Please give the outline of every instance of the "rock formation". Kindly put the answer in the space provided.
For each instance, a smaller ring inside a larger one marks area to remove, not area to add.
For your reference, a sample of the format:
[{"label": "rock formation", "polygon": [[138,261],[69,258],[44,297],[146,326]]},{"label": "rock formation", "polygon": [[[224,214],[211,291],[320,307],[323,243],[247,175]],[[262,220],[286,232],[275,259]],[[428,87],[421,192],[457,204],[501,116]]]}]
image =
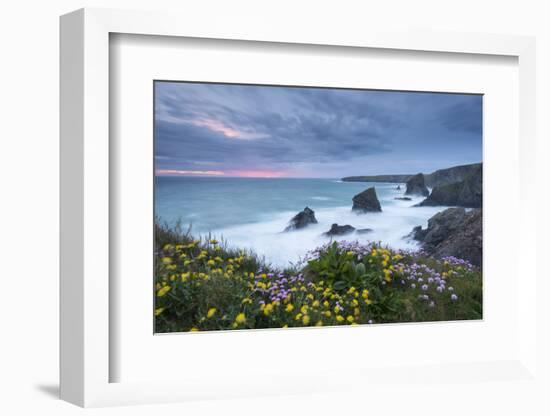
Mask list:
[{"label": "rock formation", "polygon": [[352,211],[355,211],[360,213],[373,212],[381,212],[382,210],[374,187],[372,187],[354,196],[353,199]]},{"label": "rock formation", "polygon": [[311,224],[316,224],[317,222],[314,211],[309,208],[310,207],[305,207],[303,211],[300,212],[291,219],[288,226],[283,230],[286,232],[294,230],[301,229]]},{"label": "rock formation", "polygon": [[429,255],[438,258],[452,256],[470,261],[474,265],[481,266],[482,260],[482,209],[475,209],[468,212],[463,208],[449,208],[436,214],[428,220],[428,226],[425,230],[419,226],[414,228],[410,235],[413,238],[421,242],[423,250]]},{"label": "rock formation", "polygon": [[331,229],[323,234],[323,235],[331,237],[334,236],[346,235],[355,231],[354,227],[350,225],[341,225],[341,226],[335,223],[331,225]]},{"label": "rock formation", "polygon": [[[424,176],[426,186],[432,188],[438,186],[462,181],[471,173],[476,169],[481,166],[481,163],[475,163],[477,164],[463,165],[438,170]],[[380,175],[344,177],[341,181],[348,182],[382,182],[405,183],[414,175],[408,174],[399,174],[397,175]]]},{"label": "rock formation", "polygon": [[393,199],[398,200],[406,201],[410,201],[413,199],[409,197],[396,197]]},{"label": "rock formation", "polygon": [[418,205],[420,206],[436,206],[440,205],[455,206],[478,208],[482,207],[482,167],[480,163],[461,181],[438,186],[435,187],[427,198]]},{"label": "rock formation", "polygon": [[417,195],[428,196],[429,192],[425,184],[424,177],[423,173],[418,173],[410,178],[406,183],[406,190],[405,195]]}]

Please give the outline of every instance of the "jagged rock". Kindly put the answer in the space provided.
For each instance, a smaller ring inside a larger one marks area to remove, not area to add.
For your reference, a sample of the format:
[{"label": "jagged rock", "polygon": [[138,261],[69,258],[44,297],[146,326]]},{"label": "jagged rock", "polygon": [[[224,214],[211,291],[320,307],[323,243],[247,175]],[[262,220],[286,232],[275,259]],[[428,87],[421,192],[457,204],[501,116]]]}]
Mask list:
[{"label": "jagged rock", "polygon": [[353,226],[349,225],[341,225],[341,226],[335,223],[333,223],[330,230],[324,233],[323,234],[323,235],[328,236],[339,236],[348,234],[353,232],[356,230]]},{"label": "jagged rock", "polygon": [[463,181],[467,176],[474,172],[482,166],[481,162],[475,164],[455,166],[450,168],[442,169],[436,171],[431,173],[432,174],[425,175],[425,180],[426,186],[433,188],[437,186]]},{"label": "jagged rock", "polygon": [[410,201],[413,199],[409,197],[396,197],[393,199],[398,200],[406,201]]},{"label": "jagged rock", "polygon": [[305,207],[303,211],[300,212],[291,219],[288,226],[283,230],[286,232],[294,230],[301,229],[311,224],[316,224],[317,222],[314,211],[309,208],[310,207]]},{"label": "jagged rock", "polygon": [[373,232],[373,229],[367,228],[363,229],[357,229],[356,232],[358,234],[365,234]]},{"label": "jagged rock", "polygon": [[425,184],[424,177],[423,173],[418,173],[410,178],[406,183],[406,190],[405,195],[417,195],[428,196],[429,192]]},{"label": "jagged rock", "polygon": [[372,187],[354,196],[353,199],[352,211],[363,212],[361,213],[372,212],[381,212],[382,210],[374,187]]},{"label": "jagged rock", "polygon": [[436,206],[440,205],[455,206],[474,208],[481,208],[482,204],[482,165],[480,164],[475,166],[463,181],[437,186],[432,191],[428,197],[418,205],[420,206]]},{"label": "jagged rock", "polygon": [[463,208],[450,208],[438,213],[428,220],[428,226],[425,230],[419,226],[415,227],[411,233],[410,236],[421,242],[423,250],[428,254],[437,258],[452,256],[470,261],[474,265],[481,266],[482,260],[482,209],[475,209],[468,212]]}]

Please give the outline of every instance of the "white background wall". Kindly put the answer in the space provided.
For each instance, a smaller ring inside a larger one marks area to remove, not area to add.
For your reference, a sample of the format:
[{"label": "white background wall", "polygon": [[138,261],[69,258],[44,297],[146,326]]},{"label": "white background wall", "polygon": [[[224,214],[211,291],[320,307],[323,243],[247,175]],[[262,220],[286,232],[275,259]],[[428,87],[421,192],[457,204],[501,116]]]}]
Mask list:
[{"label": "white background wall", "polygon": [[[81,409],[56,400],[58,377],[58,28],[58,16],[83,6],[143,9],[176,10],[195,14],[207,23],[209,13],[221,14],[232,20],[264,15],[284,25],[286,21],[300,22],[307,31],[308,20],[326,21],[327,30],[337,30],[340,25],[368,25],[372,22],[386,22],[390,25],[448,30],[536,35],[538,43],[538,86],[539,174],[540,204],[535,208],[541,214],[539,249],[543,255],[543,239],[548,233],[548,219],[543,217],[549,181],[548,168],[541,166],[549,161],[548,143],[550,106],[550,14],[547,1],[525,0],[443,0],[283,1],[243,1],[97,0],[80,1],[58,0],[8,0],[3,2],[0,13],[1,48],[0,77],[0,172],[2,196],[0,202],[0,310],[2,338],[0,342],[0,413],[7,415],[30,414],[77,414]],[[322,414],[364,414],[376,411],[384,414],[403,413],[412,408],[428,414],[541,414],[545,411],[534,400],[543,393],[501,383],[482,393],[464,385],[453,386],[449,395],[436,386],[427,391],[412,389],[410,394],[403,397],[369,397],[368,392],[361,397],[342,394],[320,397],[292,397],[201,403],[93,410],[100,415],[147,414],[158,412],[165,414],[293,414],[318,412]],[[540,356],[541,364],[548,371],[548,305],[540,301],[543,347]],[[544,281],[537,291],[549,294],[549,285]]]}]

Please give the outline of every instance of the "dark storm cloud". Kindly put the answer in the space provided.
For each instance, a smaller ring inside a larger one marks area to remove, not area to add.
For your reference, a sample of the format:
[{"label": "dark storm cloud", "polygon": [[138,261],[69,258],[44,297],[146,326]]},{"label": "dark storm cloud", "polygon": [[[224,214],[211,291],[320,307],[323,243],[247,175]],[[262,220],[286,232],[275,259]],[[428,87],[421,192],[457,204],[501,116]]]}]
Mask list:
[{"label": "dark storm cloud", "polygon": [[253,171],[271,171],[293,176],[342,176],[348,174],[378,173],[371,171],[385,169],[379,173],[406,172],[434,166],[480,161],[481,155],[481,97],[477,96],[327,89],[156,82],[155,144],[156,166],[158,170],[179,170],[186,171],[213,170],[226,172]]}]

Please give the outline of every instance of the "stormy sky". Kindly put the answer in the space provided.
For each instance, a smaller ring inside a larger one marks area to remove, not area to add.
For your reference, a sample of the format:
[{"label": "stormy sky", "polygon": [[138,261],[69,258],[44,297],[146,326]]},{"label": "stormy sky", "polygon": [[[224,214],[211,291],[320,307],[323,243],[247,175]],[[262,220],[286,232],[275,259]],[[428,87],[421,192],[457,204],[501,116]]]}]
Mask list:
[{"label": "stormy sky", "polygon": [[157,175],[278,177],[325,177],[336,178],[355,175],[430,172],[437,169],[482,161],[482,96],[473,95],[309,88],[195,83],[155,82],[155,166]]}]

